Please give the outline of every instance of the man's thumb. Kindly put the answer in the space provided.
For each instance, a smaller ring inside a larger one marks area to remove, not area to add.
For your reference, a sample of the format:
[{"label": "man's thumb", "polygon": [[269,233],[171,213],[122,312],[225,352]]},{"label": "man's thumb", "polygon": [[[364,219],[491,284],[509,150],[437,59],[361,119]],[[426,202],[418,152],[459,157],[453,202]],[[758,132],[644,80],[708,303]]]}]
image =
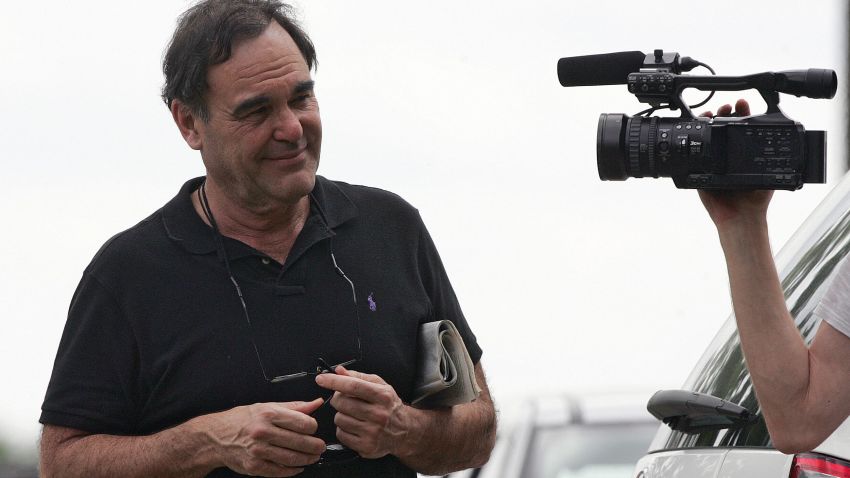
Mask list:
[{"label": "man's thumb", "polygon": [[308,402],[301,401],[287,402],[283,402],[282,405],[292,410],[307,414],[311,413],[317,409],[324,403],[324,399],[320,398],[317,398],[312,401]]}]

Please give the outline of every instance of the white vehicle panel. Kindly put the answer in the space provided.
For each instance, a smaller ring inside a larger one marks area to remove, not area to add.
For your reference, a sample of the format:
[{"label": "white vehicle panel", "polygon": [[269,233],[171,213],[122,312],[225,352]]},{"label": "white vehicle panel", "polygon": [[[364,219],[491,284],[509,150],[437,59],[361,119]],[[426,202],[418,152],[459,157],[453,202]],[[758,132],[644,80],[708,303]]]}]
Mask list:
[{"label": "white vehicle panel", "polygon": [[850,461],[850,417],[848,417],[836,431],[813,451],[844,459]]},{"label": "white vehicle panel", "polygon": [[718,478],[781,478],[788,477],[793,459],[793,455],[786,455],[774,450],[766,450],[737,448],[729,451],[724,461]]},{"label": "white vehicle panel", "polygon": [[648,454],[639,460],[635,469],[635,478],[716,478],[719,473],[728,449],[707,449],[697,449],[681,450]]}]

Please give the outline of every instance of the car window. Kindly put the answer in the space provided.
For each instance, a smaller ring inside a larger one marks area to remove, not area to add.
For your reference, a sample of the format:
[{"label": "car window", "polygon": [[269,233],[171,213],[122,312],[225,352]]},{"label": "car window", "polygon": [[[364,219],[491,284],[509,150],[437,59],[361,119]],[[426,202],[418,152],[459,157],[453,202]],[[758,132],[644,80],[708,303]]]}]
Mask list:
[{"label": "car window", "polygon": [[587,425],[574,425],[555,427],[538,428],[534,433],[521,477],[526,478],[629,478],[637,460],[647,452],[649,444],[657,428],[656,423],[630,423]]},{"label": "car window", "polygon": [[[807,344],[813,339],[819,323],[813,312],[828,286],[831,275],[850,248],[850,175],[848,175],[807,220],[777,257],[777,265],[789,309]],[[736,430],[722,430],[691,434],[672,431],[666,426],[661,428],[653,441],[651,451],[685,448],[718,446],[729,447],[771,447],[770,441],[744,361],[733,317],[729,317],[682,388],[708,394],[739,404],[758,414],[759,419],[749,426]]]}]

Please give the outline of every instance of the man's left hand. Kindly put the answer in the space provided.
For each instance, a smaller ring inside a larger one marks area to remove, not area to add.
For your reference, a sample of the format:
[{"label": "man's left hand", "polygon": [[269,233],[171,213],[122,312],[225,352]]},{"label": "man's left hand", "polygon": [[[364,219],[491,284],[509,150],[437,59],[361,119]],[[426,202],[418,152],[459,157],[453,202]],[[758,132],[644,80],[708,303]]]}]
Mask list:
[{"label": "man's left hand", "polygon": [[316,383],[323,388],[335,391],[330,403],[337,411],[334,421],[337,427],[337,437],[342,444],[359,453],[362,457],[371,459],[383,457],[388,454],[397,454],[397,449],[405,440],[409,432],[411,417],[409,413],[411,408],[404,404],[393,388],[378,376],[345,369],[339,365],[334,373],[319,374],[316,378]]}]

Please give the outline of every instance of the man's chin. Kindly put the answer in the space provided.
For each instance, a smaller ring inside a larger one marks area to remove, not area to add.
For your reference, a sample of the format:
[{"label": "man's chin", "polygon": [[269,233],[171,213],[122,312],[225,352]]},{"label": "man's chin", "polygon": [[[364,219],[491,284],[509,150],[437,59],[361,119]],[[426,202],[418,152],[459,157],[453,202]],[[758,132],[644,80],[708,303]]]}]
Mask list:
[{"label": "man's chin", "polygon": [[306,171],[303,171],[298,174],[283,178],[270,188],[273,194],[279,199],[289,202],[295,202],[311,193],[315,185],[316,179],[315,173]]}]

